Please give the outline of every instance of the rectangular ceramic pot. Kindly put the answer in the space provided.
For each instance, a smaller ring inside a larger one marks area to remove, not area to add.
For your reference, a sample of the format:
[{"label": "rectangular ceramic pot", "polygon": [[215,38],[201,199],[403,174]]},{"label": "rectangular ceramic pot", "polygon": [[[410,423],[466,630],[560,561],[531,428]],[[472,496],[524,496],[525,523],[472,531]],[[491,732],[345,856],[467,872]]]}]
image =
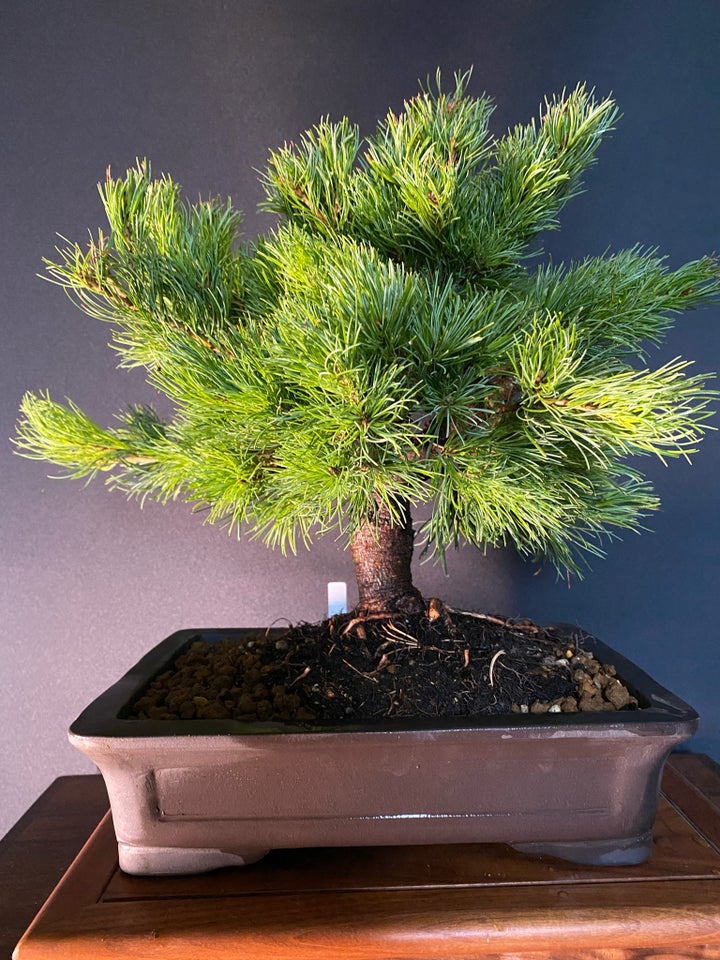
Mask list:
[{"label": "rectangular ceramic pot", "polygon": [[190,873],[253,862],[272,848],[328,846],[503,842],[529,853],[555,855],[578,863],[625,864],[641,862],[649,856],[663,764],[671,749],[692,735],[699,721],[696,712],[624,658],[592,637],[583,644],[600,660],[616,665],[618,674],[638,700],[642,709],[607,713],[532,714],[453,720],[432,724],[417,722],[306,730],[276,724],[215,720],[162,721],[126,719],[127,707],[165,665],[195,639],[266,637],[266,630],[182,630],[161,643],[83,712],[70,728],[70,741],[95,762],[105,779],[111,802],[122,870],[135,874]]}]

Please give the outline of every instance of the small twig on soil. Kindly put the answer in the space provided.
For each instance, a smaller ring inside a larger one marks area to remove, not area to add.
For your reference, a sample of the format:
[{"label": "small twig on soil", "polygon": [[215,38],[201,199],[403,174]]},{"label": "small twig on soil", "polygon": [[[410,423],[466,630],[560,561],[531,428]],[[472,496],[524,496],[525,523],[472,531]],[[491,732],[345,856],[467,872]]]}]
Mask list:
[{"label": "small twig on soil", "polygon": [[386,667],[390,662],[390,658],[388,653],[383,653],[381,658],[374,672],[372,673],[377,673]]},{"label": "small twig on soil", "polygon": [[342,662],[350,669],[365,679],[370,680],[373,682],[378,683],[378,679],[370,674],[364,673],[351,664],[347,660],[343,659]]},{"label": "small twig on soil", "polygon": [[497,661],[500,656],[505,654],[505,650],[500,648],[493,656],[490,662],[489,673],[489,683],[490,687],[494,687],[494,678],[493,673],[495,665]]},{"label": "small twig on soil", "polygon": [[306,666],[302,673],[301,673],[290,682],[287,685],[287,690],[291,687],[296,683],[303,679],[309,674],[311,670],[310,666]]}]

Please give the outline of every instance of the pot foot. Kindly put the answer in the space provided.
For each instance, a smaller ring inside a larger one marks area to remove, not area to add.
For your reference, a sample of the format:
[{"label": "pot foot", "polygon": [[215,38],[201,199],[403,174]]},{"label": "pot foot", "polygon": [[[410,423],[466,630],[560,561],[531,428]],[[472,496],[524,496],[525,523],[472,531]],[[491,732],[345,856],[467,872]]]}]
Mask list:
[{"label": "pot foot", "polygon": [[229,866],[245,866],[256,862],[268,853],[267,849],[249,850],[234,852],[211,848],[162,847],[137,845],[119,841],[118,846],[119,865],[123,872],[137,876],[182,875],[202,873]]},{"label": "pot foot", "polygon": [[643,863],[649,858],[652,852],[652,830],[633,838],[623,838],[615,840],[557,842],[539,842],[512,844],[513,849],[525,854],[554,857],[580,865],[609,866],[628,866]]}]

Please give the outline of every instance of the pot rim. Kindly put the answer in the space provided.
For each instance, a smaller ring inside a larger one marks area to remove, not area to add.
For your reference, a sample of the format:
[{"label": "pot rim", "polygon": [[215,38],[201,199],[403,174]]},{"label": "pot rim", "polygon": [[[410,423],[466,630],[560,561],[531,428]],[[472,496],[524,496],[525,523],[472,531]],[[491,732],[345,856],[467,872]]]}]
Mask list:
[{"label": "pot rim", "polygon": [[403,718],[357,724],[290,724],[274,722],[227,720],[162,720],[129,718],[123,716],[129,705],[156,674],[194,640],[203,639],[212,642],[228,637],[259,640],[277,638],[285,632],[283,628],[212,628],[186,629],[175,632],[146,653],[128,672],[90,703],[70,726],[69,734],[74,737],[126,737],[139,738],[230,735],[234,736],[330,734],[334,736],[344,733],[389,733],[464,730],[530,730],[540,728],[569,732],[567,728],[590,731],[626,729],[642,734],[656,733],[651,727],[671,727],[674,733],[683,726],[688,736],[697,728],[699,718],[694,709],[651,677],[635,664],[593,636],[571,625],[561,624],[553,628],[579,633],[584,647],[600,660],[614,664],[619,676],[640,703],[640,709],[601,712],[526,714],[505,714],[459,717]]}]

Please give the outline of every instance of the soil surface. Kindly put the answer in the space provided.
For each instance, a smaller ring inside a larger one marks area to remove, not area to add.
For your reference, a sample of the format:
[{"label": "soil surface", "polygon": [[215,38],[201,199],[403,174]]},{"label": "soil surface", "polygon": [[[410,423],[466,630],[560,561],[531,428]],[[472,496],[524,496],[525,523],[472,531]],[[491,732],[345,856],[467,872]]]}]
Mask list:
[{"label": "soil surface", "polygon": [[484,614],[456,611],[431,599],[425,615],[354,619],[352,614],[341,615],[319,624],[299,624],[277,639],[240,641],[230,638],[210,643],[197,639],[151,682],[131,707],[130,716],[161,720],[190,719],[229,719],[315,725],[337,725],[376,722],[389,718],[471,717],[480,715],[638,709],[638,702],[616,676],[614,666],[600,663],[583,649],[583,633],[566,628],[549,628]]}]

